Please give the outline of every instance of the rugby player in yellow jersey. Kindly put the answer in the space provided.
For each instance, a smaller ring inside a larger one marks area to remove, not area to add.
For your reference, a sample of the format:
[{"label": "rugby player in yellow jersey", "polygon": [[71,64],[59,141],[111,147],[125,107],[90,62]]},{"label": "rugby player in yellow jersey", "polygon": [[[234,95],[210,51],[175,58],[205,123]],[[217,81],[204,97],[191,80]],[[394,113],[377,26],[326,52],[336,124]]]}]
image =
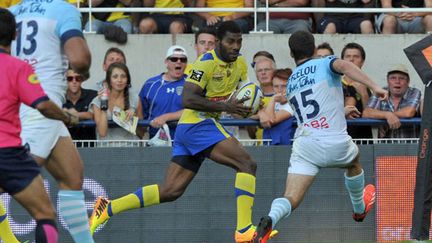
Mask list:
[{"label": "rugby player in yellow jersey", "polygon": [[235,91],[240,82],[247,81],[247,66],[245,60],[239,53],[242,43],[241,29],[233,21],[228,21],[221,24],[217,31],[217,43],[215,49],[204,54],[194,63],[190,74],[185,83],[182,100],[185,109],[181,117],[176,130],[172,159],[168,167],[164,181],[160,184],[146,185],[135,192],[111,201],[105,198],[99,197],[96,202],[90,219],[91,231],[94,232],[98,226],[113,216],[124,211],[172,201],[179,198],[196,175],[203,161],[206,157],[220,164],[233,168],[237,171],[234,188],[237,205],[237,224],[235,235],[235,242],[252,242],[255,232],[255,227],[251,222],[252,208],[254,200],[256,163],[236,139],[230,135],[218,121],[221,111],[243,115],[251,110],[243,106],[242,100],[238,101],[234,97],[227,100],[225,99]]}]

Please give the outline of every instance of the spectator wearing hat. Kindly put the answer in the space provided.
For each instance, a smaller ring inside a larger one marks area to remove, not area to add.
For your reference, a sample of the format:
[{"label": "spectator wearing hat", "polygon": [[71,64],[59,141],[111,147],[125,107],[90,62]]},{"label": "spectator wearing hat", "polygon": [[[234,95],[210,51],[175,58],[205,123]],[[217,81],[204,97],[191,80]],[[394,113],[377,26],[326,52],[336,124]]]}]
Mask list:
[{"label": "spectator wearing hat", "polygon": [[381,138],[418,138],[419,134],[419,130],[418,126],[401,126],[400,118],[413,118],[419,111],[421,96],[421,91],[418,89],[413,87],[409,87],[410,79],[408,70],[403,64],[398,64],[389,69],[387,76],[387,89],[389,92],[389,96],[388,100],[381,100],[375,95],[371,96],[366,107],[363,112],[363,118],[386,119],[388,125],[380,127],[378,137]]},{"label": "spectator wearing hat", "polygon": [[[139,99],[137,111],[137,114],[140,119],[150,120],[149,138],[152,138],[163,125],[170,121],[175,121],[179,119],[183,111],[182,98],[183,87],[187,76],[184,72],[187,65],[188,57],[186,51],[182,46],[174,45],[167,50],[166,57],[164,61],[167,71],[165,72],[150,78],[145,82],[139,94]],[[145,133],[145,129],[141,128],[138,131],[139,136],[143,137]],[[170,132],[171,138],[174,138],[175,127],[170,127]]]}]

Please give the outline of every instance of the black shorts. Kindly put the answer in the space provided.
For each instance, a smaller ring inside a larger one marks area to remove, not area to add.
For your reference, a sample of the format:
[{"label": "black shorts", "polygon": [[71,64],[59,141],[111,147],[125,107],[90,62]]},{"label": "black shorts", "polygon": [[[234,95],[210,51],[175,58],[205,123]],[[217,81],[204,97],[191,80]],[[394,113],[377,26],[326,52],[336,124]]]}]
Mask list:
[{"label": "black shorts", "polygon": [[171,160],[173,162],[179,165],[184,168],[196,173],[198,172],[201,165],[204,160],[209,157],[211,152],[215,145],[212,145],[206,149],[194,155],[181,155],[173,156]]},{"label": "black shorts", "polygon": [[318,26],[318,33],[323,33],[325,29],[329,23],[334,23],[336,27],[336,32],[339,33],[361,33],[360,24],[364,21],[369,19],[365,17],[361,16],[353,17],[329,16],[324,16],[320,21],[319,25]]},{"label": "black shorts", "polygon": [[40,174],[40,168],[36,162],[31,156],[28,151],[28,150],[23,147],[14,147],[10,148],[0,148],[0,187],[5,191],[12,195],[19,192],[23,190],[32,182],[34,178]]},{"label": "black shorts", "polygon": [[157,33],[165,33],[163,34],[169,33],[171,23],[175,21],[181,22],[186,25],[185,32],[186,33],[190,33],[191,31],[191,27],[193,22],[191,18],[188,16],[184,14],[164,14],[157,13],[153,14],[149,14],[143,15],[143,18],[150,18],[154,20],[156,22],[157,26]]}]

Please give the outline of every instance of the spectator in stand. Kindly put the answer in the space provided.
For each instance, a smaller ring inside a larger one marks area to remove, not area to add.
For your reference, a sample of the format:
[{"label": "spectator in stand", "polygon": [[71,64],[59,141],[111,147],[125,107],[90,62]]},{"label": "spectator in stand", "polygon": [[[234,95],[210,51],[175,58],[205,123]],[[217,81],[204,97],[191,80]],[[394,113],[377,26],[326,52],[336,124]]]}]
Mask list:
[{"label": "spectator in stand", "polygon": [[[178,121],[183,112],[182,97],[184,83],[187,76],[184,72],[187,64],[188,57],[186,51],[182,46],[174,45],[167,50],[165,61],[164,61],[167,68],[166,72],[153,77],[147,80],[144,84],[139,94],[137,113],[140,119],[150,120],[149,138],[152,138],[163,125],[170,121]],[[170,126],[170,137],[174,139],[175,127]],[[144,129],[139,129],[139,136],[143,137],[144,133]]]},{"label": "spectator in stand", "polygon": [[[354,81],[347,76],[343,76],[342,81],[345,99],[345,105],[346,115],[347,119],[354,119],[360,117],[363,111],[366,106],[368,101],[371,94],[370,90],[363,84]],[[360,44],[356,43],[347,43],[341,53],[341,59],[351,62],[361,69],[364,64],[366,56],[365,50]],[[372,138],[372,130],[370,126],[347,126],[348,134],[353,138]]]},{"label": "spectator in stand", "polygon": [[286,98],[287,81],[292,72],[289,68],[286,69],[279,69],[275,70],[272,80],[272,85],[274,94],[271,98],[267,106],[258,112],[261,126],[264,128],[263,135],[263,139],[271,139],[270,145],[288,145],[292,144],[292,138],[293,138],[295,129],[292,125],[294,118],[293,111]]},{"label": "spectator in stand", "polygon": [[216,33],[214,29],[215,28],[206,27],[201,29],[195,34],[195,43],[194,48],[196,52],[197,57],[198,57],[207,52],[214,49],[216,44]]},{"label": "spectator in stand", "polygon": [[[104,72],[106,73],[108,69],[109,66],[113,63],[119,62],[125,64],[126,64],[126,57],[123,51],[120,49],[116,47],[110,47],[106,52],[104,58],[103,66],[102,67]],[[103,84],[105,83],[105,79],[101,79],[103,80],[97,81],[97,89],[99,90],[104,88]]]},{"label": "spectator in stand", "polygon": [[256,63],[261,60],[269,59],[275,62],[274,56],[270,53],[267,51],[259,51],[254,54],[253,59],[251,64],[252,68],[255,68]]},{"label": "spectator in stand", "polygon": [[138,101],[137,97],[133,95],[129,95],[129,89],[131,86],[131,79],[128,67],[125,64],[118,62],[110,64],[106,73],[107,87],[109,91],[108,102],[108,109],[106,110],[101,109],[101,97],[104,90],[100,91],[98,96],[93,99],[90,106],[90,111],[93,112],[96,125],[97,140],[136,140],[139,138],[121,127],[112,127],[108,128],[108,121],[113,119],[113,111],[114,107],[118,107],[126,112],[128,118],[134,116],[136,111]]},{"label": "spectator in stand", "polygon": [[[263,93],[263,100],[262,98],[263,107],[265,107],[270,103],[271,98],[274,94],[272,83],[273,74],[276,69],[276,65],[274,61],[266,57],[256,62],[255,67],[255,73],[261,89]],[[255,139],[263,139],[263,129],[253,126],[247,126],[247,130],[250,138]],[[259,115],[257,114],[252,116],[251,115],[251,119],[259,119]],[[260,144],[262,143],[257,143]]]},{"label": "spectator in stand", "polygon": [[328,42],[324,42],[317,46],[316,51],[316,56],[323,57],[327,56],[334,55],[334,51]]},{"label": "spectator in stand", "polygon": [[[300,30],[307,31],[311,32],[312,28],[312,17],[310,13],[290,12],[271,12],[269,16],[268,30],[272,31],[276,34],[288,34],[293,33]],[[268,0],[269,6],[272,7],[310,7],[310,0],[300,0],[296,1],[288,0]],[[266,21],[264,20],[258,23],[257,28],[259,30],[266,30]],[[260,0],[261,3],[265,4],[267,0]]]},{"label": "spectator in stand", "polygon": [[[179,11],[175,12],[151,13],[141,14],[141,16],[138,25],[138,31],[143,34],[162,33],[178,34],[191,32],[192,20],[189,16],[186,15],[182,12]],[[164,8],[179,8],[188,7],[192,6],[192,0],[141,0],[141,6],[145,7]]]},{"label": "spectator in stand", "polygon": [[[127,34],[132,34],[132,24],[130,16],[128,13],[120,12],[92,12],[92,22],[88,21],[85,26],[85,31],[90,31],[91,26],[91,30],[99,34],[104,34],[107,40],[116,42],[120,44],[123,44],[127,42]],[[119,8],[127,7],[131,4],[132,0],[90,0],[92,7],[100,8],[104,7]],[[85,1],[82,6],[90,5],[90,2]]]},{"label": "spectator in stand", "polygon": [[[219,23],[227,21],[234,21],[241,29],[243,33],[248,33],[252,26],[253,20],[250,13],[246,12],[200,12],[196,14],[204,19],[205,23],[203,23],[201,27],[206,26],[217,26]],[[195,6],[202,8],[206,7],[211,8],[233,8],[254,7],[254,3],[253,0],[222,0],[196,0]]]},{"label": "spectator in stand", "polygon": [[[373,25],[371,20],[371,16],[361,13],[324,13],[324,16],[318,20],[317,25],[317,29],[318,33],[330,34],[339,33],[355,33],[370,34],[374,33]],[[356,8],[371,7],[372,1],[370,0],[318,0],[315,2],[320,2],[315,7],[322,6],[334,8]]]},{"label": "spectator in stand", "polygon": [[[395,13],[381,13],[377,18],[375,22],[377,32],[382,32],[383,34],[404,33],[424,33],[432,31],[432,14],[424,12],[399,12]],[[421,8],[425,7],[428,8],[432,7],[432,1],[430,0],[419,1],[397,0],[381,0],[380,3],[382,8]]]},{"label": "spectator in stand", "polygon": [[[81,86],[84,81],[84,77],[76,72],[69,68],[66,73],[66,79],[68,83],[68,88],[66,94],[66,102],[63,106],[63,108],[71,112],[76,112],[80,120],[93,120],[93,114],[87,110],[89,110],[89,106],[92,100],[98,95],[98,91],[82,88]],[[69,127],[68,129],[71,135],[72,139],[77,140],[95,140],[96,138],[95,127]],[[77,147],[84,147],[82,142],[76,143]],[[92,147],[92,144],[88,144]]]},{"label": "spectator in stand", "polygon": [[[206,52],[214,49],[216,44],[216,33],[213,27],[203,27],[196,33],[195,34],[195,43],[194,47],[196,54],[197,58]],[[192,63],[190,62],[189,62],[185,70],[185,74],[189,74],[192,67]]]},{"label": "spectator in stand", "polygon": [[412,118],[419,111],[421,96],[421,91],[418,89],[413,87],[409,87],[410,79],[408,70],[404,65],[400,64],[388,69],[387,78],[389,96],[388,100],[381,100],[375,95],[371,96],[367,105],[363,113],[363,118],[386,119],[388,126],[380,126],[378,137],[381,138],[418,138],[419,134],[418,126],[401,126],[400,118]]},{"label": "spectator in stand", "polygon": [[0,8],[8,8],[21,2],[21,0],[1,0],[0,3]]}]

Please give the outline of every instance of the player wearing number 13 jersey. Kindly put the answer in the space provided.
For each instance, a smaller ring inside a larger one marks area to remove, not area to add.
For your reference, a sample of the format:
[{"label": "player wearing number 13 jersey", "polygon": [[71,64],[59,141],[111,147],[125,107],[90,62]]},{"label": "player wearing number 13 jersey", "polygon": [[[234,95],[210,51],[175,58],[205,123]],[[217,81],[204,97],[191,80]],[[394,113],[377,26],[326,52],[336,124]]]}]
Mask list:
[{"label": "player wearing number 13 jersey", "polygon": [[290,52],[297,65],[288,81],[286,96],[295,113],[299,127],[297,130],[291,154],[284,197],[275,199],[272,203],[270,213],[262,218],[257,229],[257,235],[254,241],[262,243],[267,241],[271,231],[280,220],[289,216],[292,211],[297,208],[321,167],[337,167],[346,169],[345,178],[345,184],[351,199],[353,207],[353,217],[355,221],[361,222],[372,207],[375,200],[375,189],[373,185],[364,186],[364,173],[359,160],[359,154],[357,146],[353,143],[351,137],[347,134],[341,78],[343,74],[366,85],[383,98],[387,97],[387,92],[381,88],[352,63],[332,57],[313,59],[315,51],[315,43],[313,35],[308,32],[299,31],[292,34],[289,40]]},{"label": "player wearing number 13 jersey", "polygon": [[[90,53],[81,29],[81,19],[79,11],[72,5],[62,0],[25,0],[11,8],[17,23],[17,36],[11,49],[14,55],[32,65],[41,82],[41,85],[51,100],[61,107],[64,102],[67,85],[65,78],[65,72],[68,65],[76,72],[87,78],[91,60]],[[23,105],[20,108],[20,117],[22,124],[22,130],[21,135],[23,143],[29,145],[30,152],[39,165],[44,165],[59,183],[59,210],[65,223],[75,242],[93,242],[87,222],[87,212],[85,207],[84,194],[82,190],[83,176],[83,163],[70,137],[68,130],[62,122],[48,119],[42,116],[38,111]]]}]

